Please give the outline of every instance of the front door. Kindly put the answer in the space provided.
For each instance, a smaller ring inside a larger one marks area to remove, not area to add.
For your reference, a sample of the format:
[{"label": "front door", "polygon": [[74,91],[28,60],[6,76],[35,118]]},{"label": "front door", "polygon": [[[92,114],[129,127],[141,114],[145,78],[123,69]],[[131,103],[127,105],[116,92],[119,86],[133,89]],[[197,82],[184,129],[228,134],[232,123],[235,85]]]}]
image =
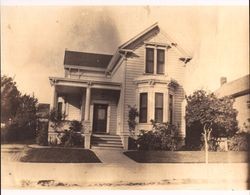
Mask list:
[{"label": "front door", "polygon": [[107,127],[107,109],[108,105],[104,104],[94,104],[94,109],[93,126],[93,132],[96,133],[106,133]]}]

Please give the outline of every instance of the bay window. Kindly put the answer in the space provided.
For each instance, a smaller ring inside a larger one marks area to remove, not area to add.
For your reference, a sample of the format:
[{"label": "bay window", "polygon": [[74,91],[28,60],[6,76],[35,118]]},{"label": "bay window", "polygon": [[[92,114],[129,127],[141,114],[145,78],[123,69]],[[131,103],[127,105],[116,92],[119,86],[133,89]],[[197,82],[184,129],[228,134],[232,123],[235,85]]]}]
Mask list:
[{"label": "bay window", "polygon": [[163,121],[163,93],[155,93],[155,122],[162,123]]},{"label": "bay window", "polygon": [[146,123],[147,121],[147,110],[148,98],[148,94],[146,93],[140,93],[140,103],[139,118],[139,122],[142,123]]}]

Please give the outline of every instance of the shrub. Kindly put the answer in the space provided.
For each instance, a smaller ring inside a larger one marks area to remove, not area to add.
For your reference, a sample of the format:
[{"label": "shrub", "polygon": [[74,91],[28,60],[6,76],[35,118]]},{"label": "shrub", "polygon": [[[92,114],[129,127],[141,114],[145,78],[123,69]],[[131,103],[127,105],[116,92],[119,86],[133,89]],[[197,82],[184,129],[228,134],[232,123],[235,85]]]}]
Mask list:
[{"label": "shrub", "polygon": [[131,150],[136,150],[137,148],[137,140],[133,137],[129,137],[128,140],[128,149]]},{"label": "shrub", "polygon": [[250,151],[250,133],[245,132],[241,132],[239,133],[238,133],[228,140],[228,146],[229,150],[236,151]]},{"label": "shrub", "polygon": [[61,143],[62,145],[67,147],[76,146],[83,146],[84,143],[83,142],[84,140],[81,134],[79,133],[78,133],[71,131],[65,131],[61,139]]},{"label": "shrub", "polygon": [[59,131],[58,136],[60,140],[60,145],[67,146],[65,147],[78,146],[83,146],[83,138],[80,132],[81,132],[82,124],[78,121],[75,120],[70,122],[70,125],[68,130],[64,130],[64,132],[60,132]]},{"label": "shrub", "polygon": [[153,128],[151,131],[146,131],[142,130],[139,135],[137,142],[139,151],[140,150],[170,150],[172,151],[177,149],[177,143],[178,139],[177,134],[177,129],[175,126],[168,123],[156,123],[152,120]]},{"label": "shrub", "polygon": [[3,128],[1,130],[1,141],[4,142],[25,141],[24,140],[34,139],[36,135],[36,133],[35,128],[28,126],[30,125],[25,126],[21,126],[21,127],[16,123],[11,123],[13,124],[8,124]]},{"label": "shrub", "polygon": [[129,130],[132,135],[134,134],[135,128],[137,124],[136,119],[139,115],[137,108],[134,106],[133,107],[129,105],[128,107],[129,107],[128,119],[127,123],[128,121]]},{"label": "shrub", "polygon": [[77,121],[78,120],[74,120],[70,122],[70,126],[69,129],[74,132],[81,132],[82,126],[81,122]]},{"label": "shrub", "polygon": [[37,128],[37,132],[36,143],[39,145],[45,146],[48,145],[48,121],[39,121],[38,119]]}]

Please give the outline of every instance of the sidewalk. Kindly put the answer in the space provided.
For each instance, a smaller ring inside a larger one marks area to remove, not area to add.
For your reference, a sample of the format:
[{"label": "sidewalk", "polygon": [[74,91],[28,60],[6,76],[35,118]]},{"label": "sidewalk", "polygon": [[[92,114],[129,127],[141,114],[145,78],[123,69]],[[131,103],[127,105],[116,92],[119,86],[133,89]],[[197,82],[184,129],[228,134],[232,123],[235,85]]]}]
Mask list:
[{"label": "sidewalk", "polygon": [[[133,189],[137,189],[137,187],[150,187],[171,188],[171,185],[183,186],[185,183],[186,189],[190,189],[192,184],[201,189],[205,186],[209,187],[211,189],[246,189],[250,185],[246,182],[249,180],[248,171],[249,164],[244,163],[222,164],[210,164],[207,166],[201,163],[197,164],[192,163],[182,164],[142,164],[138,163],[124,164],[94,163],[89,164],[83,163],[66,164],[64,163],[18,163],[7,163],[2,165],[1,170],[2,186],[10,188],[17,187],[21,187],[23,182],[36,184],[42,180],[52,180],[68,184],[77,184],[78,188],[105,187],[112,187],[120,188],[129,187]],[[216,188],[211,188],[208,184],[215,185]]]}]

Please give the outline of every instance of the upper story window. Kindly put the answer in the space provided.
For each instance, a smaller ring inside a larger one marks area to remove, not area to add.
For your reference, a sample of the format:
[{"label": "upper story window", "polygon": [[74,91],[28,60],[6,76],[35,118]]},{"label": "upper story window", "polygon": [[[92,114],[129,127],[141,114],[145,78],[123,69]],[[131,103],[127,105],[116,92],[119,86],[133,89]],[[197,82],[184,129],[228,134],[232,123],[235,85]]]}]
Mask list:
[{"label": "upper story window", "polygon": [[147,121],[147,110],[148,98],[148,94],[146,93],[140,93],[140,103],[139,118],[139,122],[142,123],[146,123]]},{"label": "upper story window", "polygon": [[154,49],[152,48],[146,48],[146,73],[154,73]]},{"label": "upper story window", "polygon": [[161,49],[154,47],[156,48],[147,47],[146,50],[146,67],[145,71],[146,73],[157,74],[164,74],[165,70],[165,49]]},{"label": "upper story window", "polygon": [[163,121],[163,93],[155,93],[155,122],[162,123]]},{"label": "upper story window", "polygon": [[164,70],[165,64],[165,50],[161,49],[157,49],[157,74],[164,74],[165,68]]}]

